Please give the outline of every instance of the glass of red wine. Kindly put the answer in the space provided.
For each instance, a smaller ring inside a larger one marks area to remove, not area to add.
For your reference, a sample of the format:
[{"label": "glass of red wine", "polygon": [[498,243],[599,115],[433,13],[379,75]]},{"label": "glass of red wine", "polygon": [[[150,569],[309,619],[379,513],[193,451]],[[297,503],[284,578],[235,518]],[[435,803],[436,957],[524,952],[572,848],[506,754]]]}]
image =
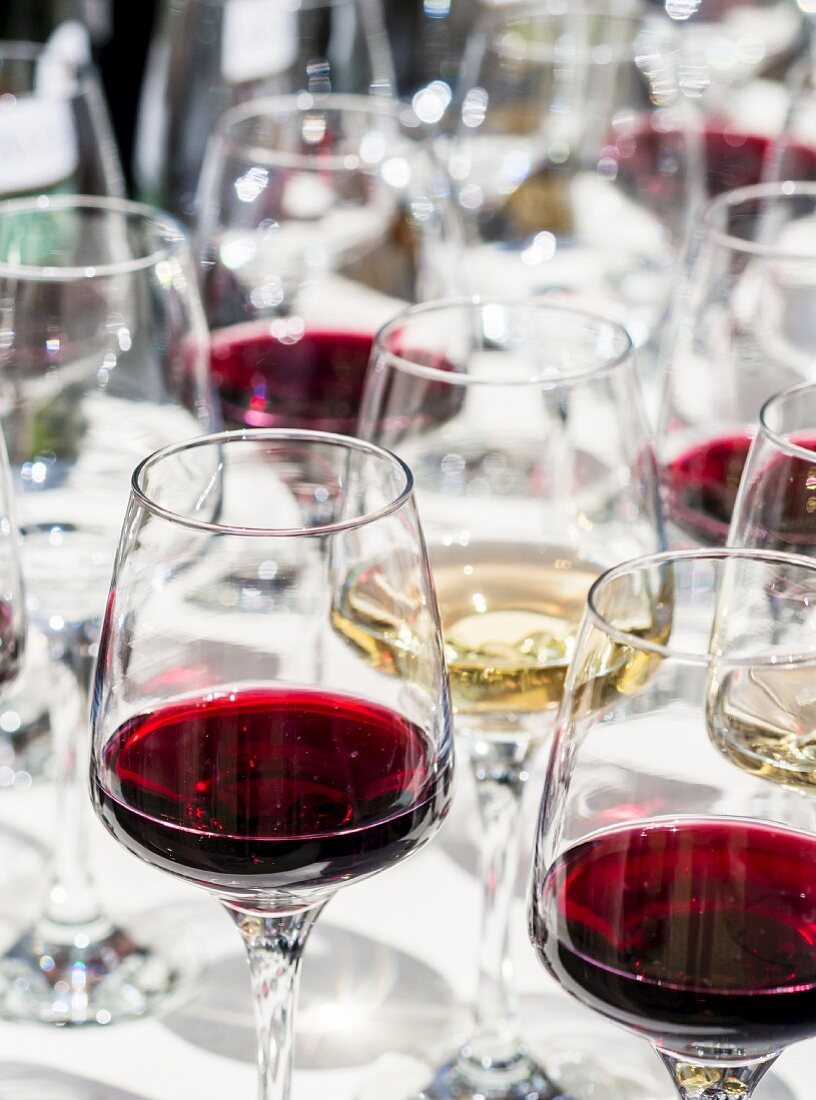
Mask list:
[{"label": "glass of red wine", "polygon": [[[802,682],[816,673],[816,562],[770,551],[705,549],[645,557],[610,570],[593,585],[571,667],[544,789],[531,890],[530,929],[540,960],[566,991],[603,1016],[649,1039],[663,1060],[682,1100],[748,1098],[782,1049],[816,1033],[816,951],[812,938],[816,834],[802,825],[801,794],[782,786],[774,803],[755,811],[764,780],[722,751],[722,742],[752,724],[758,728],[795,702],[813,727],[813,704],[803,702]],[[758,699],[768,678],[774,684],[775,714],[763,709]]]},{"label": "glass of red wine", "polygon": [[252,101],[225,114],[210,145],[203,173],[197,232],[202,263],[202,293],[211,333],[211,365],[227,425],[253,427],[300,427],[349,433],[354,431],[374,332],[406,304],[445,294],[453,274],[441,251],[444,195],[427,140],[426,130],[411,108],[393,101],[333,95],[316,97],[305,94]]},{"label": "glass of red wine", "polygon": [[103,1024],[148,1013],[187,987],[187,960],[137,924],[126,929],[105,910],[93,879],[85,831],[91,820],[79,763],[87,737],[90,682],[114,557],[134,464],[157,448],[219,426],[208,373],[207,334],[187,240],[177,222],[150,207],[111,198],[43,196],[0,203],[0,415],[16,491],[29,619],[47,640],[52,672],[40,676],[39,691],[53,691],[46,678],[71,685],[81,698],[75,713],[57,715],[53,740],[57,826],[46,894],[39,916],[0,957],[0,1014],[56,1024]]},{"label": "glass of red wine", "polygon": [[[554,1056],[541,1065],[521,1032],[510,945],[514,888],[518,870],[523,796],[538,751],[552,729],[587,592],[596,577],[613,563],[662,548],[655,463],[630,338],[617,323],[556,302],[458,301],[428,303],[404,311],[380,331],[367,378],[359,434],[397,452],[412,467],[440,612],[459,744],[476,783],[482,904],[473,1028],[458,1050],[430,1054],[416,1072],[427,1074],[422,1099],[550,1100],[559,1070]],[[387,671],[410,638],[385,578],[373,570],[350,570],[334,622],[353,650]],[[404,1082],[384,1068],[364,1095],[378,1098],[405,1095]]]},{"label": "glass of red wine", "polygon": [[396,88],[392,57],[385,27],[382,0],[190,0],[159,0],[154,34],[147,61],[139,111],[133,164],[140,194],[192,226],[196,211],[196,193],[206,145],[221,115],[230,108],[259,96],[293,94],[301,92],[393,96]]},{"label": "glass of red wine", "polygon": [[685,232],[689,212],[703,184],[703,168],[691,101],[682,94],[679,80],[677,35],[669,20],[643,5],[560,4],[500,5],[489,10],[473,34],[449,127],[453,132],[446,147],[453,199],[463,224],[465,247],[462,281],[467,292],[488,296],[565,295],[580,307],[610,315],[626,326],[640,352],[642,371],[651,365],[669,301],[673,268]]},{"label": "glass of red wine", "polygon": [[814,308],[816,304],[816,184],[787,181],[747,187],[723,194],[707,206],[691,238],[673,302],[672,320],[663,349],[666,378],[657,436],[662,489],[670,539],[675,546],[724,545],[743,469],[762,403],[781,388],[813,377]]},{"label": "glass of red wine", "polygon": [[[260,1095],[267,1100],[289,1097],[294,1003],[300,954],[315,917],[338,888],[383,870],[427,843],[449,809],[452,772],[451,718],[438,614],[408,468],[396,457],[369,444],[325,433],[271,429],[207,436],[157,452],[136,468],[103,627],[94,693],[91,781],[95,809],[113,837],[143,860],[209,891],[222,901],[243,937],[251,967],[259,1034]],[[386,674],[350,651],[333,628],[334,608],[350,570],[362,571],[387,559],[389,591],[411,639]]]}]

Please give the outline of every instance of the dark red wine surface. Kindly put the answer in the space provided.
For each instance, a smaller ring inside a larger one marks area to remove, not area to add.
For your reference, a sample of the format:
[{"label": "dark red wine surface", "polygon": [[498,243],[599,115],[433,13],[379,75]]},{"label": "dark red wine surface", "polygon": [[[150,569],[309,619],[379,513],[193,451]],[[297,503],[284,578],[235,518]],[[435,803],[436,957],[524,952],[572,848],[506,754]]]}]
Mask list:
[{"label": "dark red wine surface", "polygon": [[565,988],[596,1010],[676,1050],[696,1041],[742,1047],[748,1055],[766,1053],[816,1032],[816,837],[744,820],[682,820],[614,829],[574,846],[555,862],[544,880],[533,921],[533,935],[542,960]]},{"label": "dark red wine surface", "polygon": [[220,396],[225,420],[233,426],[260,427],[300,427],[348,433],[354,432],[373,339],[372,334],[350,331],[305,329],[299,337],[278,338],[274,333],[274,323],[259,322],[240,325],[214,332],[211,341],[211,368]]},{"label": "dark red wine surface", "polygon": [[695,542],[704,545],[725,545],[742,473],[751,443],[751,436],[744,434],[712,439],[698,444],[663,466],[661,473],[664,502],[667,518]]},{"label": "dark red wine surface", "polygon": [[451,762],[432,758],[427,738],[419,728],[387,708],[346,695],[282,688],[251,690],[184,700],[130,720],[108,741],[94,770],[94,797],[98,812],[114,836],[134,853],[164,869],[223,892],[308,891],[369,874],[407,854],[430,835],[447,810]]}]

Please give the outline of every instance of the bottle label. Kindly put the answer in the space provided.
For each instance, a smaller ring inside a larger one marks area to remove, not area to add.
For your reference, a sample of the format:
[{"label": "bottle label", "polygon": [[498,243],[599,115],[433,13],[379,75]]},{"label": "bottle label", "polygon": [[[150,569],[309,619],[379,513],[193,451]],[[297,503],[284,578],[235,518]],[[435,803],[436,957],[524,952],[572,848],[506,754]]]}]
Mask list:
[{"label": "bottle label", "polygon": [[229,83],[238,83],[283,73],[296,61],[298,52],[298,27],[297,14],[285,6],[287,0],[229,0],[225,7],[222,46],[222,73]]},{"label": "bottle label", "polygon": [[29,99],[13,99],[6,105],[0,97],[0,194],[7,195],[52,186],[69,178],[76,169],[78,162],[78,148],[71,110],[66,103],[54,99],[33,97]]}]

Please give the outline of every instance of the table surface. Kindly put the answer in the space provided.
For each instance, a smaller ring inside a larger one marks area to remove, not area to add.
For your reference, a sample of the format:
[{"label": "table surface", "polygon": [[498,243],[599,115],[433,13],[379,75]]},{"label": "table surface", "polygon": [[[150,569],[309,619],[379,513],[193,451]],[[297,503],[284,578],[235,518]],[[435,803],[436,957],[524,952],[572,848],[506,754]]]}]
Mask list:
[{"label": "table surface", "polygon": [[[420,1058],[440,1058],[452,1051],[468,1022],[468,1000],[473,991],[480,893],[476,871],[478,829],[470,774],[461,767],[452,813],[439,836],[423,852],[388,871],[340,892],[325,909],[307,946],[298,1027],[294,1100],[358,1100],[360,1090],[393,1069],[395,1080],[420,1084],[424,1073]],[[125,1024],[67,1029],[0,1023],[0,1100],[250,1100],[256,1096],[253,1023],[247,972],[237,933],[217,903],[204,894],[146,866],[120,848],[91,820],[93,860],[105,898],[120,917],[156,921],[173,941],[192,951],[204,968],[190,999],[164,1016]],[[525,845],[513,923],[513,944],[525,1031],[534,1049],[566,1072],[580,1052],[591,1053],[599,1067],[586,1094],[588,1100],[672,1100],[667,1077],[647,1045],[584,1010],[556,987],[536,960],[526,936],[524,893],[543,765],[541,760],[529,783],[524,831]],[[789,1100],[812,1093],[816,1040],[788,1050],[757,1089],[757,1100]],[[26,791],[0,790],[0,820],[47,839],[54,817],[53,787],[44,781]],[[10,869],[0,867],[0,926],[19,920],[22,904],[29,904],[42,870],[34,854],[21,861],[25,872],[3,890]],[[366,1097],[389,1100],[377,1086]]]}]

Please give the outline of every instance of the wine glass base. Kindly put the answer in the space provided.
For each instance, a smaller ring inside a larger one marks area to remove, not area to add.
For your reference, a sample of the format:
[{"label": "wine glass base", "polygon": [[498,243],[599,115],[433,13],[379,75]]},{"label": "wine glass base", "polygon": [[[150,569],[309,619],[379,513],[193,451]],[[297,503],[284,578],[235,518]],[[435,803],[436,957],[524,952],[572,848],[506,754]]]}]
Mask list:
[{"label": "wine glass base", "polygon": [[181,1003],[191,993],[196,970],[188,958],[160,941],[143,940],[104,920],[101,926],[72,928],[73,939],[66,943],[63,928],[42,919],[25,931],[0,959],[0,1014],[3,1018],[56,1025],[105,1025],[167,1010]]},{"label": "wine glass base", "polygon": [[543,1069],[530,1059],[525,1059],[524,1072],[518,1066],[511,1080],[500,1080],[500,1075],[490,1071],[480,1072],[465,1065],[458,1059],[453,1059],[435,1070],[420,1060],[394,1056],[382,1060],[375,1072],[358,1091],[356,1100],[562,1100],[570,1100],[550,1079]]}]

